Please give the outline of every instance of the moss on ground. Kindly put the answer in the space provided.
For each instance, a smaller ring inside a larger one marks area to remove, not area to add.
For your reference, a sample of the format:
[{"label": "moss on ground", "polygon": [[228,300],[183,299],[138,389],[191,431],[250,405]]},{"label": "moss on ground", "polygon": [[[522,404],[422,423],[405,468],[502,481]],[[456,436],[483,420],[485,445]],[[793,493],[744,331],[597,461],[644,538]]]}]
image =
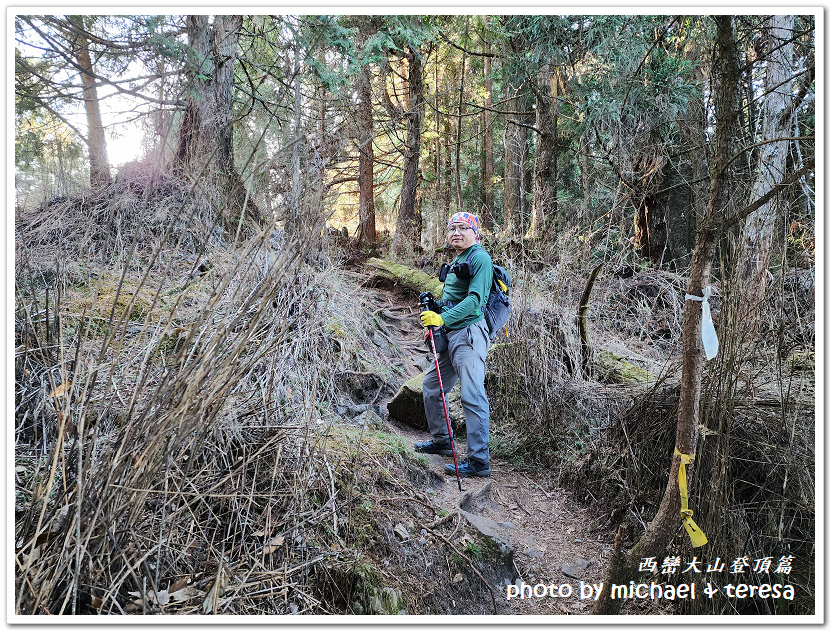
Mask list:
[{"label": "moss on ground", "polygon": [[599,378],[600,380],[613,383],[642,383],[653,382],[657,380],[656,376],[650,372],[609,351],[602,350],[599,354],[598,366]]},{"label": "moss on ground", "polygon": [[119,292],[120,277],[114,276],[107,276],[78,292],[70,290],[66,296],[69,312],[90,315],[96,320],[100,321],[109,319],[112,312],[114,322],[123,319],[134,322],[142,322],[149,316],[150,322],[158,322],[161,318],[162,312],[158,300],[153,307],[154,291],[146,286],[138,290],[138,283],[131,279],[124,279]]},{"label": "moss on ground", "polygon": [[786,365],[792,370],[815,369],[815,353],[811,351],[804,352],[795,352],[786,357]]},{"label": "moss on ground", "polygon": [[430,292],[437,298],[442,294],[443,284],[435,277],[418,270],[386,260],[376,258],[372,258],[366,263],[375,270],[378,275],[397,282],[417,294],[424,292]]}]

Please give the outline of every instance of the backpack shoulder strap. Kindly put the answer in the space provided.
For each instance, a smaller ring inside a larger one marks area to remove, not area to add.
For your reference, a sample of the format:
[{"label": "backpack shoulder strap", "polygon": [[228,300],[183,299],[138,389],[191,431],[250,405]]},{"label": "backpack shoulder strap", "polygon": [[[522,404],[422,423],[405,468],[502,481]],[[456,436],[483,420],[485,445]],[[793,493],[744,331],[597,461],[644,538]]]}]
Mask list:
[{"label": "backpack shoulder strap", "polygon": [[479,246],[479,247],[475,248],[472,252],[468,254],[466,261],[467,262],[471,262],[478,252],[483,251],[485,251],[483,247]]},{"label": "backpack shoulder strap", "polygon": [[[504,274],[501,273],[501,268],[493,262],[491,257],[491,262],[493,270],[493,278],[490,289],[491,294],[496,288],[501,289],[498,282]],[[478,251],[485,251],[483,247],[479,247],[470,254],[468,256],[468,262],[474,258]],[[501,281],[505,283],[508,288],[510,284],[509,279],[505,282],[504,280]]]},{"label": "backpack shoulder strap", "polygon": [[[493,270],[493,283],[490,290],[494,290],[497,286],[506,296],[511,285],[511,280],[509,274],[506,269],[495,264],[491,259]],[[477,250],[470,255],[470,260],[471,260],[478,250]],[[504,287],[500,286],[502,283]]]}]

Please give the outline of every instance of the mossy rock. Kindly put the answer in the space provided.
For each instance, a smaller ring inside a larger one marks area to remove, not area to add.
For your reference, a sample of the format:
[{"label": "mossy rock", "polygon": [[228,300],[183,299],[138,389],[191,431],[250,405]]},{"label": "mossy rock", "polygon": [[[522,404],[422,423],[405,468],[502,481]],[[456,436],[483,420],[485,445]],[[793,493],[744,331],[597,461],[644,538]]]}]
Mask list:
[{"label": "mossy rock", "polygon": [[377,427],[350,426],[334,423],[321,438],[320,446],[328,451],[343,456],[358,455],[362,452],[367,452],[379,458],[407,456],[409,453],[406,442],[398,436],[390,432],[384,423]]},{"label": "mossy rock", "polygon": [[417,294],[425,292],[431,292],[439,300],[444,285],[435,277],[418,270],[386,260],[371,257],[366,264],[375,270],[376,275],[395,282]]},{"label": "mossy rock", "polygon": [[608,351],[600,351],[597,366],[598,375],[600,381],[611,383],[644,383],[656,381],[656,376],[644,369],[628,361],[623,358]]},{"label": "mossy rock", "polygon": [[[427,371],[413,377],[404,383],[387,406],[390,418],[401,422],[416,429],[424,431],[428,430],[423,401],[423,379]],[[448,409],[454,433],[461,431],[464,426],[464,415],[460,400],[460,386],[456,385],[447,396]]]},{"label": "mossy rock", "polygon": [[815,370],[815,353],[812,351],[807,351],[805,352],[795,352],[786,357],[785,361],[787,366],[792,370]]}]

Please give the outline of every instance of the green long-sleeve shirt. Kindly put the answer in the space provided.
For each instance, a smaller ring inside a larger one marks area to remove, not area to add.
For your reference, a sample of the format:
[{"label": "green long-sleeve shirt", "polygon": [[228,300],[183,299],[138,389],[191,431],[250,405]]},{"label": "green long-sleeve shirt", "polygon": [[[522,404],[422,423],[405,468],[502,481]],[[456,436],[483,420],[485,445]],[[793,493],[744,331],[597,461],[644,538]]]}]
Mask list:
[{"label": "green long-sleeve shirt", "polygon": [[[447,330],[457,330],[479,321],[484,318],[483,308],[488,298],[493,278],[493,265],[491,257],[479,244],[475,244],[460,253],[450,264],[452,265],[467,261],[471,261],[473,276],[469,279],[460,279],[453,273],[448,275],[444,284],[442,295],[442,300],[455,304],[454,308],[442,310],[441,315],[444,321],[444,325]],[[477,249],[482,249],[483,253],[472,255]]]}]

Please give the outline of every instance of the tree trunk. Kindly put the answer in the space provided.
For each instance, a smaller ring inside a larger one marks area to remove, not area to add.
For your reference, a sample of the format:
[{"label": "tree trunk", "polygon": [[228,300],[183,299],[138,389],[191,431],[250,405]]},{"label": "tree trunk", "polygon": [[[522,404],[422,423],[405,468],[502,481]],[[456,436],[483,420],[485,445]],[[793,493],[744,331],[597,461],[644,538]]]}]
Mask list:
[{"label": "tree trunk", "polygon": [[222,212],[230,222],[237,222],[244,208],[249,215],[259,219],[259,210],[247,194],[243,181],[234,164],[232,112],[234,81],[234,68],[238,55],[238,37],[242,22],[242,15],[220,15],[215,17],[213,30],[215,57],[215,69],[214,88],[216,112],[213,121],[215,138],[218,145],[216,151],[216,162],[217,184],[224,193]]},{"label": "tree trunk", "polygon": [[681,173],[681,177],[686,179],[690,182],[683,210],[684,225],[682,225],[684,232],[682,247],[684,254],[692,252],[694,248],[698,222],[703,217],[705,210],[707,193],[704,181],[706,173],[706,114],[704,105],[700,103],[691,103],[681,120],[680,131],[685,143],[691,148],[688,154],[688,166]]},{"label": "tree trunk", "polygon": [[[456,143],[455,148],[456,182],[457,207],[459,212],[464,210],[463,197],[462,193],[461,162],[460,158],[461,146],[464,93],[464,87],[466,75],[466,49],[462,51],[462,57],[460,73],[460,82],[457,111]],[[466,18],[464,39],[466,42],[468,33],[469,21],[469,16]]]},{"label": "tree trunk", "polygon": [[[507,115],[503,134],[504,142],[503,210],[504,214],[503,223],[504,231],[509,235],[514,233],[520,221],[521,212],[519,200],[519,191],[521,174],[519,168],[519,127],[513,123],[515,115]],[[515,111],[517,100],[515,94],[507,99],[506,106],[509,111]]]},{"label": "tree trunk", "polygon": [[412,251],[420,240],[420,213],[416,211],[416,203],[418,182],[423,91],[423,80],[421,58],[414,49],[410,48],[406,56],[408,63],[408,107],[406,112],[407,128],[400,207],[392,249],[399,255]]},{"label": "tree trunk", "polygon": [[452,203],[452,156],[450,143],[451,139],[452,126],[448,116],[443,119],[444,131],[443,137],[445,142],[443,153],[443,170],[444,174],[443,201],[444,216],[438,221],[446,243],[446,225],[442,225],[444,221],[448,220],[451,213]]},{"label": "tree trunk", "polygon": [[235,63],[238,56],[238,35],[242,22],[241,15],[220,15],[215,17],[212,29],[206,15],[192,15],[187,18],[188,41],[190,46],[188,69],[191,95],[187,102],[179,133],[179,141],[175,156],[176,168],[187,170],[205,179],[202,189],[228,226],[237,225],[244,206],[247,214],[255,219],[260,217],[259,209],[246,194],[246,188],[234,165],[232,114]]},{"label": "tree trunk", "polygon": [[[371,66],[367,63],[362,67],[358,80],[358,89],[360,101],[359,108],[359,127],[358,131],[359,169],[358,174],[359,196],[359,223],[357,233],[358,244],[366,242],[372,244],[376,242],[376,235],[373,176],[374,153],[373,149],[374,135],[373,129],[374,125],[371,83]],[[364,42],[370,34],[365,22],[361,22],[361,35]]]},{"label": "tree trunk", "polygon": [[648,260],[657,268],[662,262],[667,243],[668,235],[667,231],[666,214],[667,197],[648,194],[641,198],[640,202],[635,211],[634,220],[634,244],[639,256]]},{"label": "tree trunk", "polygon": [[216,139],[218,143],[216,159],[217,167],[221,173],[231,174],[234,170],[231,117],[234,80],[234,65],[237,58],[238,42],[238,35],[242,22],[242,15],[220,15],[215,17],[213,30],[215,57],[215,69],[214,84],[216,112],[213,122]]},{"label": "tree trunk", "polygon": [[[503,97],[507,111],[503,134],[504,156],[503,197],[503,224],[504,232],[511,237],[522,229],[522,203],[520,190],[524,175],[521,168],[521,161],[520,132],[524,129],[514,123],[520,119],[519,113],[520,105],[518,79],[511,76],[507,62],[502,61],[502,72],[506,74],[506,79],[503,83]],[[505,40],[503,47],[503,58],[507,60],[517,53],[521,44],[516,36]]]},{"label": "tree trunk", "polygon": [[83,16],[69,16],[70,21],[78,30],[73,43],[73,51],[76,62],[83,70],[80,74],[88,131],[88,143],[90,174],[90,184],[93,188],[108,185],[111,181],[105,132],[102,119],[94,74],[94,70],[89,50],[89,41],[81,34],[86,30],[83,21]]},{"label": "tree trunk", "polygon": [[586,226],[590,224],[590,189],[589,162],[590,148],[589,144],[590,138],[587,130],[581,139],[579,152],[580,158],[580,170],[583,199],[581,226]]},{"label": "tree trunk", "polygon": [[[443,183],[442,168],[442,138],[441,140],[442,120],[439,106],[435,113],[435,172],[436,176],[435,187],[435,202],[434,206],[435,220],[433,235],[434,236],[433,245],[441,243],[443,238],[442,221],[443,217],[442,206],[442,187]],[[433,99],[437,104],[439,100],[440,85],[438,64],[434,64]]]},{"label": "tree trunk", "polygon": [[[738,103],[739,73],[733,16],[715,16],[717,31],[712,91],[715,102],[716,125],[713,152],[712,168],[706,213],[692,257],[687,293],[700,296],[708,283],[724,206],[728,192],[729,173],[726,167],[732,152],[731,146],[736,130]],[[703,365],[701,335],[702,305],[695,301],[687,300],[684,305],[682,335],[682,372],[675,448],[685,455],[695,455],[699,415],[699,405]],[[656,515],[640,539],[627,554],[614,552],[605,583],[626,584],[637,575],[637,561],[643,557],[660,556],[665,552],[678,530],[680,499],[678,480],[680,458],[673,455],[668,484]],[[603,589],[594,610],[595,614],[617,614],[624,600],[610,598],[610,589]]]},{"label": "tree trunk", "polygon": [[[791,85],[792,69],[792,43],[788,41],[793,35],[794,15],[772,15],[768,21],[769,35],[766,47],[770,51],[766,60],[765,87],[766,94],[762,107],[762,142],[791,136],[791,122],[790,107],[793,101]],[[779,204],[783,203],[780,196],[776,196],[748,217],[743,229],[739,269],[745,288],[746,317],[742,318],[744,330],[750,335],[757,328],[759,305],[765,296],[766,276]],[[758,199],[783,181],[786,168],[789,142],[782,140],[762,145],[759,149],[758,171],[753,185],[751,199]]]},{"label": "tree trunk", "polygon": [[[491,230],[495,225],[494,212],[494,200],[493,181],[494,177],[493,154],[493,137],[492,92],[492,79],[491,60],[489,56],[484,58],[485,92],[485,109],[483,115],[484,139],[484,197],[483,210],[481,219],[483,227]],[[491,45],[488,41],[485,46],[485,51],[489,54],[491,50]]]},{"label": "tree trunk", "polygon": [[[524,234],[527,229],[527,221],[532,209],[532,195],[528,194],[533,190],[533,166],[530,162],[529,141],[528,142],[529,132],[528,127],[532,125],[534,117],[533,113],[519,118],[528,126],[522,126],[518,130],[518,168],[519,178],[518,201],[520,233]],[[525,99],[523,98],[518,101],[524,105]]]},{"label": "tree trunk", "polygon": [[300,207],[302,195],[301,168],[302,126],[301,116],[302,110],[301,71],[301,64],[300,60],[301,48],[299,33],[295,33],[294,50],[294,71],[295,93],[294,112],[293,133],[294,137],[292,149],[292,180],[289,213],[289,232],[298,233],[300,228]]},{"label": "tree trunk", "polygon": [[552,221],[556,214],[556,184],[557,174],[556,170],[558,102],[558,79],[555,71],[548,76],[549,95],[545,94],[543,86],[539,86],[537,93],[536,119],[537,139],[534,169],[533,213],[528,235],[538,239],[544,232],[546,223]]},{"label": "tree trunk", "polygon": [[211,51],[208,15],[189,15],[186,22],[189,47],[188,63],[187,67],[192,95],[187,102],[179,134],[179,141],[176,154],[176,165],[183,168],[194,167],[199,170],[204,166],[204,161],[214,154],[210,140],[211,136],[207,127],[214,100],[211,78],[214,72],[214,68]]}]

